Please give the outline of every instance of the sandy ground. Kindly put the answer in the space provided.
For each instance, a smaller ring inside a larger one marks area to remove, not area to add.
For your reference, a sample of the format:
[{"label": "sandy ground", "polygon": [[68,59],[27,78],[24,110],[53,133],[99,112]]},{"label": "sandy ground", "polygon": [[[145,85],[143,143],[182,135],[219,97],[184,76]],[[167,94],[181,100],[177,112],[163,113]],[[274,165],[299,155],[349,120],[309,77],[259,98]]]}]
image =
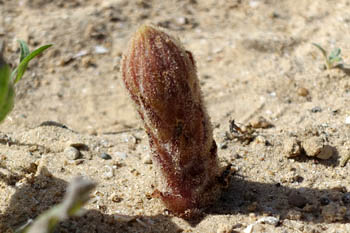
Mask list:
[{"label": "sandy ground", "polygon": [[[28,40],[31,49],[50,42],[55,45],[41,57],[33,61],[23,79],[16,87],[17,94],[15,109],[0,127],[0,232],[10,232],[62,200],[67,185],[75,176],[83,175],[99,183],[86,207],[86,214],[61,223],[56,232],[219,232],[249,232],[247,226],[261,220],[250,232],[350,232],[350,163],[346,163],[346,157],[350,155],[350,125],[345,123],[350,114],[350,72],[346,69],[325,70],[321,53],[310,44],[315,41],[329,50],[335,47],[341,48],[345,63],[350,61],[350,1],[274,0],[234,0],[230,1],[204,0],[152,0],[148,1],[108,0],[56,0],[0,0],[0,40],[6,43],[5,55],[9,63],[16,64],[19,52],[16,39]],[[200,219],[189,222],[171,215],[157,198],[150,196],[154,190],[155,172],[150,160],[147,136],[122,86],[120,70],[121,57],[130,35],[145,22],[163,26],[179,37],[187,49],[191,51],[196,59],[203,96],[214,127],[214,135],[219,147],[219,157],[222,165],[231,164],[235,172],[228,188],[218,202],[204,211]],[[242,135],[229,129],[233,119],[239,127],[249,130],[249,124],[256,128]],[[279,219],[278,223],[263,221],[267,216]],[[71,146],[79,149],[80,157],[73,156]],[[107,160],[100,158],[104,152],[112,158]],[[323,156],[330,157],[324,160],[317,158]]]}]

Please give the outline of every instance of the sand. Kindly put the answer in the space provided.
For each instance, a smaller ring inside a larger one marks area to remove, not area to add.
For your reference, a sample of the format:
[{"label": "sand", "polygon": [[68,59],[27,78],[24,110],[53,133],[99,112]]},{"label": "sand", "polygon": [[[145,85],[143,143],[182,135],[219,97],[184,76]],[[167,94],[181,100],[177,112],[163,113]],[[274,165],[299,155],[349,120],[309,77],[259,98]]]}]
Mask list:
[{"label": "sand", "polygon": [[[0,232],[10,232],[62,200],[68,183],[76,176],[84,176],[98,183],[85,208],[85,214],[60,223],[56,232],[196,232],[200,233],[257,232],[350,232],[350,164],[345,162],[350,154],[350,123],[346,120],[350,115],[350,73],[345,63],[350,62],[350,33],[350,2],[346,0],[333,1],[251,0],[216,1],[210,0],[163,1],[91,0],[52,1],[48,0],[0,0],[0,40],[6,43],[4,56],[11,65],[17,64],[19,53],[17,40],[22,39],[28,42],[31,49],[47,43],[55,44],[43,56],[32,61],[23,79],[16,86],[16,102],[14,110],[0,126]],[[155,188],[155,166],[151,163],[147,135],[122,85],[120,69],[121,58],[131,34],[143,23],[151,23],[164,27],[180,39],[196,60],[203,97],[214,128],[214,137],[219,146],[218,154],[222,167],[231,163],[234,173],[228,187],[219,200],[203,211],[199,219],[187,221],[172,215],[159,200],[151,195]],[[341,47],[345,66],[327,71],[321,52],[311,43],[318,43],[328,51]],[[78,148],[80,155],[75,157],[66,150],[72,145]],[[233,121],[246,133],[230,131]],[[110,155],[111,159],[101,159],[103,153]]]}]

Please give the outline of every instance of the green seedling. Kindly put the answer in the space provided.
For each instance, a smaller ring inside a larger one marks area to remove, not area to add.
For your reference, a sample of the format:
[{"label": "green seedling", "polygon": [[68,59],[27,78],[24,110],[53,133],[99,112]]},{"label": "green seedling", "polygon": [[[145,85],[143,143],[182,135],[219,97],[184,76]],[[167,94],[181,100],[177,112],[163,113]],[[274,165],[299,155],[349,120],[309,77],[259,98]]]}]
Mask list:
[{"label": "green seedling", "polygon": [[323,56],[325,60],[327,69],[331,69],[335,67],[338,64],[343,61],[342,57],[341,56],[341,49],[339,48],[334,48],[331,52],[329,56],[328,55],[327,51],[322,47],[319,45],[315,43],[312,43],[312,45],[313,45],[319,49],[322,53]]},{"label": "green seedling", "polygon": [[2,56],[1,50],[0,53],[0,124],[4,120],[9,113],[10,113],[14,106],[14,99],[15,95],[14,86],[23,76],[27,68],[29,62],[35,57],[42,53],[43,51],[52,46],[51,44],[43,46],[31,52],[30,53],[29,49],[27,45],[23,40],[19,40],[20,48],[20,59],[19,64],[12,72],[10,67],[5,61]]},{"label": "green seedling", "polygon": [[45,212],[39,216],[35,220],[30,221],[19,229],[14,232],[17,233],[49,233],[54,232],[55,227],[59,222],[67,219],[72,216],[80,216],[83,212],[81,209],[85,203],[89,200],[89,194],[91,190],[95,187],[95,183],[84,179],[80,177],[75,178],[68,188],[67,192],[63,201],[59,204],[53,207]]}]

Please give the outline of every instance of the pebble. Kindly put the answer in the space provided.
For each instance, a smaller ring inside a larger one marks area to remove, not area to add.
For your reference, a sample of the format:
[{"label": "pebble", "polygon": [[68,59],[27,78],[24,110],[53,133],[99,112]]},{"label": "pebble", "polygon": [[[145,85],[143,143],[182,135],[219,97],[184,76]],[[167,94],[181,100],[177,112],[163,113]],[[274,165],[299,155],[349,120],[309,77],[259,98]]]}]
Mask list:
[{"label": "pebble", "polygon": [[153,163],[151,158],[150,154],[146,154],[143,158],[142,160],[144,164],[152,164]]},{"label": "pebble", "polygon": [[249,5],[251,8],[255,8],[259,6],[260,2],[258,1],[251,1],[250,0]]},{"label": "pebble", "polygon": [[82,66],[86,68],[90,66],[94,66],[94,62],[92,58],[88,56],[84,57],[81,59],[81,62]]},{"label": "pebble", "polygon": [[73,56],[74,58],[78,58],[84,56],[88,54],[88,51],[86,50],[82,50],[80,51]]},{"label": "pebble", "polygon": [[113,167],[109,166],[105,166],[106,170],[107,170],[103,175],[103,176],[105,179],[109,179],[113,177],[114,175],[114,171]]},{"label": "pebble", "polygon": [[350,204],[350,193],[348,192],[349,193],[345,193],[342,198],[343,203],[346,204]]},{"label": "pebble", "polygon": [[295,137],[290,137],[292,138],[287,138],[284,142],[284,146],[283,151],[284,149],[284,154],[289,158],[296,157],[300,155],[301,154],[301,150],[300,143]]},{"label": "pebble", "polygon": [[268,142],[264,136],[260,135],[259,135],[255,138],[254,142],[258,144],[268,145]]},{"label": "pebble", "polygon": [[113,154],[119,158],[124,160],[128,157],[126,153],[122,152],[116,152]]},{"label": "pebble", "polygon": [[350,158],[350,151],[345,151],[345,156],[342,156],[340,163],[340,166],[343,167],[345,166]]},{"label": "pebble", "polygon": [[286,219],[293,220],[301,220],[303,216],[301,212],[297,210],[293,209],[289,210],[286,216]]},{"label": "pebble", "polygon": [[244,233],[261,232],[266,232],[265,228],[261,225],[258,224],[262,223],[271,225],[276,226],[278,225],[280,221],[279,217],[267,216],[266,217],[262,217],[262,218],[256,221],[252,224],[248,225],[243,231]]},{"label": "pebble", "polygon": [[80,158],[81,155],[79,150],[74,147],[70,146],[66,148],[64,152],[68,159],[71,160],[75,160],[79,158]]},{"label": "pebble", "polygon": [[309,95],[309,91],[305,88],[303,87],[299,87],[301,88],[298,88],[297,92],[299,96],[305,97]]},{"label": "pebble", "polygon": [[316,106],[312,108],[311,111],[313,113],[321,112],[323,110],[318,106]]},{"label": "pebble", "polygon": [[254,128],[261,128],[263,129],[273,127],[271,126],[274,126],[263,117],[261,116],[256,119],[253,119],[250,123],[250,125]]},{"label": "pebble", "polygon": [[111,200],[116,203],[119,203],[123,201],[123,198],[122,198],[116,194],[114,192],[111,197]]},{"label": "pebble", "polygon": [[113,158],[108,154],[106,153],[101,153],[103,154],[100,154],[100,156],[102,159],[109,160]]},{"label": "pebble", "polygon": [[98,54],[103,54],[108,53],[108,48],[107,50],[104,46],[98,45],[93,49],[95,49],[95,53]]},{"label": "pebble", "polygon": [[294,206],[299,208],[303,208],[307,203],[307,199],[305,197],[298,193],[291,193],[293,194],[289,195],[288,200],[289,205]]},{"label": "pebble", "polygon": [[328,205],[330,203],[330,199],[326,196],[322,196],[319,201],[321,202],[319,203],[323,206]]},{"label": "pebble", "polygon": [[329,159],[333,156],[334,152],[334,151],[333,147],[332,147],[328,145],[324,145],[320,152],[321,153],[318,153],[316,157],[320,159],[325,160]]},{"label": "pebble", "polygon": [[347,116],[345,120],[345,124],[348,125],[350,125],[350,116]]},{"label": "pebble", "polygon": [[179,17],[175,19],[176,23],[179,25],[184,25],[188,23],[188,19],[185,17]]},{"label": "pebble", "polygon": [[309,138],[308,138],[302,142],[302,146],[304,149],[307,156],[313,157],[319,154],[321,151],[323,147],[323,142],[322,138],[314,136]]},{"label": "pebble", "polygon": [[224,142],[220,144],[219,147],[221,149],[227,149],[228,147],[227,142]]}]

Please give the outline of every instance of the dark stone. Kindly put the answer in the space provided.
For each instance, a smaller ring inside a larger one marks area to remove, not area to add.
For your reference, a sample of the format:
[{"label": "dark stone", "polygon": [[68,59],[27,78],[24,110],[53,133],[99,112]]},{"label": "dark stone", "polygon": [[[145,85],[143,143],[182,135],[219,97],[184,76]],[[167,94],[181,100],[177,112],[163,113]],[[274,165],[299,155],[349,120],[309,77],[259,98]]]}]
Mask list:
[{"label": "dark stone", "polygon": [[100,157],[103,159],[108,160],[113,158],[108,154],[106,153],[101,153],[103,154],[100,154]]}]

